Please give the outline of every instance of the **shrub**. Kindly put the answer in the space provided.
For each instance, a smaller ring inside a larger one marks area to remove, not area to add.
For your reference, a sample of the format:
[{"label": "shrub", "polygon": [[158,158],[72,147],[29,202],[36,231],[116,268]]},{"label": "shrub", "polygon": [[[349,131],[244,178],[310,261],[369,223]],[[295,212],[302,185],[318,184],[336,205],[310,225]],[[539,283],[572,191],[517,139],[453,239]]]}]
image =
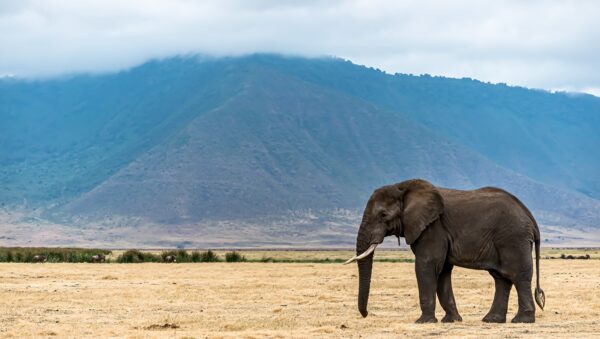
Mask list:
[{"label": "shrub", "polygon": [[274,259],[271,257],[267,257],[263,256],[260,260],[260,262],[266,263],[270,262],[274,262]]},{"label": "shrub", "polygon": [[128,250],[121,255],[117,258],[117,262],[122,263],[131,263],[154,262],[160,262],[162,258],[158,256],[151,253],[146,252],[142,252],[138,250]]},{"label": "shrub", "polygon": [[175,255],[177,260],[177,262],[190,262],[190,256],[186,250],[182,249],[181,249],[177,251]]},{"label": "shrub", "polygon": [[221,261],[220,259],[213,251],[209,250],[208,251],[200,253],[200,258],[199,262],[217,262]]},{"label": "shrub", "polygon": [[61,257],[56,255],[49,255],[47,258],[47,262],[54,263],[64,262],[61,259]]},{"label": "shrub", "polygon": [[231,252],[229,252],[225,254],[225,261],[228,262],[243,262],[247,261],[245,257],[245,256],[242,255],[235,251]]},{"label": "shrub", "polygon": [[202,261],[201,260],[201,253],[198,251],[193,251],[191,255],[191,262],[195,262],[194,263]]}]

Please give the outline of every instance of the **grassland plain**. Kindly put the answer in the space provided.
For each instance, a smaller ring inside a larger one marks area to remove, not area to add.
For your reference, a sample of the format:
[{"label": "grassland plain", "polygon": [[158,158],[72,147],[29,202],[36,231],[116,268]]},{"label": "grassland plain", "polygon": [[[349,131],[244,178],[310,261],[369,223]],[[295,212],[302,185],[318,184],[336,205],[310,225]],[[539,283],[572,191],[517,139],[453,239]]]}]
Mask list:
[{"label": "grassland plain", "polygon": [[[266,337],[424,337],[428,336],[463,337],[597,337],[600,331],[600,263],[598,250],[545,250],[542,255],[567,254],[590,254],[593,260],[541,260],[541,284],[547,295],[546,311],[538,311],[536,324],[485,324],[480,321],[489,308],[493,295],[493,281],[487,272],[456,268],[453,275],[453,284],[459,310],[464,318],[463,323],[418,325],[413,322],[419,315],[417,287],[413,263],[375,263],[368,318],[361,318],[356,308],[357,272],[355,265],[290,263],[105,264],[36,264],[0,263],[0,337],[167,337],[171,338]],[[335,258],[347,256],[350,252],[299,252],[250,251],[242,253],[247,256]],[[378,251],[375,257],[411,257],[408,251]],[[516,294],[513,288],[509,308],[509,320],[516,311]],[[437,314],[440,319],[443,313],[438,304]]]}]

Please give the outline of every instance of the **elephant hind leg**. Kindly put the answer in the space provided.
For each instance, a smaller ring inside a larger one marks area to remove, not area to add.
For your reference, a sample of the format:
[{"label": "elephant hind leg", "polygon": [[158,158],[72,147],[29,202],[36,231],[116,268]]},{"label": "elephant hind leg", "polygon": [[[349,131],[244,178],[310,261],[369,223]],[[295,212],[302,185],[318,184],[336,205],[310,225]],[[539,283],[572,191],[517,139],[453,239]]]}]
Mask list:
[{"label": "elephant hind leg", "polygon": [[516,315],[512,320],[513,323],[531,323],[535,322],[535,306],[532,295],[531,286],[531,274],[529,274],[529,279],[526,277],[519,280],[515,282],[515,286],[517,290],[518,296],[518,311]]},{"label": "elephant hind leg", "polygon": [[495,293],[491,308],[487,315],[483,319],[484,322],[495,323],[505,323],[508,306],[508,302],[511,288],[512,288],[512,282],[501,275],[496,271],[490,269],[489,273],[493,276],[495,283]]},{"label": "elephant hind leg", "polygon": [[512,281],[516,288],[518,296],[518,311],[516,315],[512,320],[513,323],[530,323],[535,322],[535,306],[532,293],[531,284],[533,272],[533,263],[531,254],[532,250],[532,243],[528,243],[521,246],[516,246],[513,251],[504,251],[502,258],[502,262],[507,263],[502,269],[502,273]]},{"label": "elephant hind leg", "polygon": [[443,269],[438,278],[437,291],[437,295],[439,300],[442,307],[446,313],[441,322],[449,322],[462,321],[462,317],[459,315],[453,293],[451,281],[451,275],[453,267],[452,265],[446,264]]}]

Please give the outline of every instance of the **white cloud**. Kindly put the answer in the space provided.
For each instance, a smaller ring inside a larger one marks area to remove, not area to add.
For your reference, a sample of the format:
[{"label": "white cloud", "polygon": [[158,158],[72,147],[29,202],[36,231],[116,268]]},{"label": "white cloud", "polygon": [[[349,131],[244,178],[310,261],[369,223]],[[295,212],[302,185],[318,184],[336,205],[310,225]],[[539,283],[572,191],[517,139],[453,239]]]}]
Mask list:
[{"label": "white cloud", "polygon": [[0,1],[0,74],[14,74],[18,76],[48,76],[65,73],[112,71],[132,66],[153,58],[191,52],[219,55],[232,55],[256,52],[276,52],[311,56],[320,55],[334,55],[393,72],[469,77],[490,81],[550,89],[586,90],[600,88],[600,40],[596,37],[600,29],[600,1],[389,1],[383,0],[361,1],[260,1],[112,0],[12,1]]}]

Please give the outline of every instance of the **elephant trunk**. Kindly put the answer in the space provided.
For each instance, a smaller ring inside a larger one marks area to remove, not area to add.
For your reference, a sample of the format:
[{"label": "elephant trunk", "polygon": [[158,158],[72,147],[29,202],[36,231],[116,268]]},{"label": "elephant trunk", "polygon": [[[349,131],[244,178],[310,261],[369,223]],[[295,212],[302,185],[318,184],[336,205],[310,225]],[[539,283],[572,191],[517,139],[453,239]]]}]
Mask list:
[{"label": "elephant trunk", "polygon": [[[357,261],[359,272],[359,282],[358,305],[359,311],[364,318],[368,315],[367,306],[369,296],[374,252],[369,254],[369,255],[361,260]],[[357,255],[365,252],[370,245],[370,236],[366,230],[366,226],[363,222],[360,227],[357,239]]]},{"label": "elephant trunk", "polygon": [[359,274],[359,286],[358,303],[358,307],[359,311],[364,318],[368,315],[367,307],[370,289],[371,277],[373,262],[373,254],[370,254],[369,256],[358,262]]}]

